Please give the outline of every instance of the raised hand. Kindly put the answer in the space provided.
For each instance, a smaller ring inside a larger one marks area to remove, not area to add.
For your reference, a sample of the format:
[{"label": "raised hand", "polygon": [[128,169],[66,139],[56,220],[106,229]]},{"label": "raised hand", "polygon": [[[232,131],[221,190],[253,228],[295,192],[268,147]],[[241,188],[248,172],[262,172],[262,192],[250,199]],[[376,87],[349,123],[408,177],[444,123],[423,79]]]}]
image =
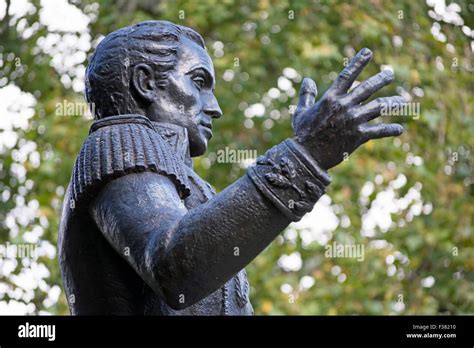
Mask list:
[{"label": "raised hand", "polygon": [[399,135],[403,132],[403,127],[398,124],[369,124],[368,122],[379,116],[384,109],[389,110],[393,107],[399,107],[406,102],[401,96],[395,96],[376,99],[364,105],[360,105],[375,92],[393,81],[394,76],[392,72],[388,70],[379,73],[371,77],[360,84],[349,93],[347,92],[357,77],[372,58],[372,53],[369,49],[364,48],[356,54],[349,64],[339,75],[333,84],[319,100],[315,103],[317,92],[316,84],[309,77],[303,80],[299,98],[299,102],[293,120],[293,126],[295,133],[295,140],[306,148],[324,169],[329,169],[340,163],[344,158],[368,140]]}]

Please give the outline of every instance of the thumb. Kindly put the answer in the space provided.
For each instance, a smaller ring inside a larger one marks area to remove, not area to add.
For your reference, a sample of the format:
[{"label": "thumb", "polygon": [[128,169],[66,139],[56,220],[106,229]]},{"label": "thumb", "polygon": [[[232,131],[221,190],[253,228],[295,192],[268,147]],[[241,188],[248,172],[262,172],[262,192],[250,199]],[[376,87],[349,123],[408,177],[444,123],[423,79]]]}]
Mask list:
[{"label": "thumb", "polygon": [[302,82],[299,94],[299,101],[294,115],[293,122],[293,126],[297,122],[297,118],[302,114],[309,108],[314,105],[317,94],[317,87],[315,82],[310,78],[304,78]]}]

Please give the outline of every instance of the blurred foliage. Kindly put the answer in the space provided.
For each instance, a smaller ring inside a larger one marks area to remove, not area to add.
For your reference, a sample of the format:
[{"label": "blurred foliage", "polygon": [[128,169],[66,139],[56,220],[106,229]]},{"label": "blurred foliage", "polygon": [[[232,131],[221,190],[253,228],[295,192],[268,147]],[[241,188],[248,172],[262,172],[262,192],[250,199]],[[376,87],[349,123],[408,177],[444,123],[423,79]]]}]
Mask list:
[{"label": "blurred foliage", "polygon": [[[89,26],[93,46],[104,35],[118,28],[147,19],[162,19],[192,27],[202,34],[215,65],[217,81],[216,93],[225,117],[215,122],[215,136],[206,155],[195,160],[195,168],[202,177],[221,190],[246,172],[239,164],[216,163],[215,154],[221,148],[256,149],[260,155],[273,145],[292,135],[290,106],[297,104],[297,95],[269,100],[267,92],[276,86],[286,67],[294,68],[301,76],[313,77],[322,96],[346,61],[359,49],[369,46],[374,52],[374,60],[360,76],[364,79],[380,71],[382,64],[394,68],[396,81],[376,96],[409,93],[421,106],[420,118],[399,117],[407,131],[398,140],[386,139],[368,143],[331,172],[333,182],[327,192],[339,221],[349,218],[350,224],[339,224],[329,242],[354,243],[366,246],[364,262],[351,258],[326,258],[324,246],[316,242],[303,244],[301,234],[284,233],[248,266],[251,288],[251,299],[257,314],[453,314],[474,313],[474,244],[472,221],[474,214],[471,159],[474,146],[472,40],[459,25],[448,23],[435,15],[432,7],[421,1],[398,0],[394,2],[371,0],[348,3],[344,1],[203,1],[101,0],[98,7],[91,1],[70,1],[73,5],[94,18]],[[69,71],[59,72],[53,67],[51,55],[37,48],[37,43],[52,31],[39,21],[41,3],[33,1],[35,9],[18,18],[3,18],[0,39],[2,62],[0,78],[36,96],[35,112],[26,130],[16,129],[20,141],[0,154],[0,193],[9,190],[9,198],[0,202],[0,243],[23,243],[23,236],[39,224],[45,230],[40,239],[56,245],[60,204],[76,155],[92,121],[84,117],[60,117],[55,113],[57,102],[83,102],[83,94],[74,91],[67,82]],[[361,235],[363,217],[379,193],[387,189],[401,173],[407,178],[406,184],[394,192],[397,198],[403,197],[411,187],[418,187],[424,204],[432,204],[433,210],[416,214],[408,207],[390,215],[394,223],[386,232],[376,226],[374,236]],[[61,283],[57,259],[41,256],[38,261],[46,266],[50,273],[41,286],[28,292],[13,280],[26,267],[20,261],[10,276],[0,275],[0,285],[9,289],[0,293],[0,301],[15,300],[34,303],[34,313],[67,314],[68,310],[63,293],[56,304],[45,303],[50,287]],[[41,158],[40,166],[33,166],[27,158],[20,161],[27,171],[26,178],[18,180],[12,171],[16,153],[26,141],[34,141]],[[24,225],[16,222],[15,233],[5,219],[21,200],[26,203],[36,199],[40,206],[33,220]],[[303,262],[298,271],[284,271],[277,263],[283,254],[300,255]],[[474,5],[464,1],[459,3],[465,27],[474,28]],[[267,109],[262,117],[245,117],[244,112],[249,106],[262,102]],[[375,181],[374,189],[364,202],[360,195],[363,184]],[[35,29],[28,37],[20,35],[20,22]],[[316,283],[308,288],[300,287],[302,277],[312,277]],[[433,33],[433,22],[444,35],[444,40]],[[408,159],[421,156],[423,162],[415,165]],[[298,92],[300,76],[290,81]],[[382,248],[373,247],[376,240],[387,241]],[[422,286],[427,277],[434,277],[434,284]],[[56,32],[64,40],[67,35],[86,35]],[[25,190],[27,179],[33,182]],[[22,64],[15,64],[18,56]]]}]

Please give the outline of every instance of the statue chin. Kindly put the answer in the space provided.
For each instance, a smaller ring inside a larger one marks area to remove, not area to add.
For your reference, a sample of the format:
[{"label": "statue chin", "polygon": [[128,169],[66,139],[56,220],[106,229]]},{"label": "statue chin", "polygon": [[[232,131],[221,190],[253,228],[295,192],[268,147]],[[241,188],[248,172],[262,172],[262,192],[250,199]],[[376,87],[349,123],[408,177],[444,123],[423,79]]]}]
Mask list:
[{"label": "statue chin", "polygon": [[203,155],[207,151],[208,143],[210,136],[206,134],[205,135],[203,131],[198,131],[200,132],[196,134],[192,134],[188,133],[190,156],[193,157],[197,157]]},{"label": "statue chin", "polygon": [[205,140],[204,142],[202,141],[199,142],[199,144],[193,144],[191,141],[190,146],[190,156],[193,157],[197,157],[202,155],[205,154],[205,153],[207,149],[207,141]]}]

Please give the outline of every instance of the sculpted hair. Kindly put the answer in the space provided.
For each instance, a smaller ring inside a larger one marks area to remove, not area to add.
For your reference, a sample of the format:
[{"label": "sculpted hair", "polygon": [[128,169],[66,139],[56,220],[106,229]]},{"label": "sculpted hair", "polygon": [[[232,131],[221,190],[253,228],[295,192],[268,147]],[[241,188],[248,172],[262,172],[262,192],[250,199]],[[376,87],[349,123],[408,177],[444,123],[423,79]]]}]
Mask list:
[{"label": "sculpted hair", "polygon": [[132,68],[139,63],[146,63],[154,69],[158,88],[163,88],[169,71],[175,66],[181,37],[186,37],[205,49],[204,41],[200,34],[189,28],[177,25],[167,21],[147,21],[117,30],[109,34],[100,42],[91,58],[86,71],[86,82],[85,95],[96,120],[109,116],[132,113],[141,105],[130,85]]}]

